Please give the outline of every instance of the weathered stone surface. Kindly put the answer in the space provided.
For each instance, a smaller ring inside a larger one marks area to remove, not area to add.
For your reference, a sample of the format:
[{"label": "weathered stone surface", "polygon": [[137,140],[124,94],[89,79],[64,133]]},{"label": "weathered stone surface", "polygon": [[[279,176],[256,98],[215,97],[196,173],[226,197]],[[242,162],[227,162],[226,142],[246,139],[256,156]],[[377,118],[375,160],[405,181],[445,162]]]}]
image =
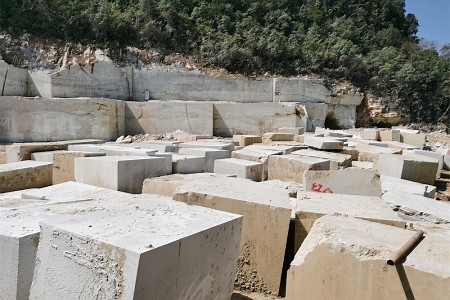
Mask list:
[{"label": "weathered stone surface", "polygon": [[404,153],[404,151],[409,150],[420,149],[420,148],[416,146],[403,143],[395,141],[389,141],[387,142],[386,143],[388,148],[390,148],[401,149]]},{"label": "weathered stone surface", "polygon": [[141,142],[135,142],[128,145],[132,147],[143,149],[151,149],[156,150],[159,152],[178,152],[179,148],[179,143],[181,142],[165,141],[145,141]]},{"label": "weathered stone surface", "polygon": [[296,135],[301,135],[305,133],[304,127],[283,127],[278,129],[279,132],[288,133],[290,133]]},{"label": "weathered stone surface", "polygon": [[219,159],[215,161],[214,166],[214,173],[221,174],[235,174],[238,178],[242,178],[249,179],[255,181],[262,181],[263,175],[263,163],[255,162],[247,160],[232,158],[227,158],[225,159]]},{"label": "weathered stone surface", "polygon": [[419,149],[423,149],[423,147],[425,143],[425,134],[415,133],[409,132],[403,129],[401,130],[400,131],[400,142],[418,147]]},{"label": "weathered stone surface", "polygon": [[315,103],[310,102],[306,103],[302,103],[302,104],[307,112],[307,122],[306,131],[310,132],[314,132],[316,127],[324,127],[325,121],[327,115],[328,109],[328,104],[324,103]]},{"label": "weathered stone surface", "polygon": [[261,135],[267,132],[274,131],[283,126],[295,127],[300,126],[306,126],[306,115],[297,114],[298,110],[304,111],[303,106],[293,103],[284,103],[286,104],[275,103],[214,103],[214,135],[217,136],[250,135]]},{"label": "weathered stone surface", "polygon": [[304,144],[305,144],[313,148],[319,149],[322,150],[342,150],[344,145],[344,143],[335,139],[327,137],[314,137],[308,135],[304,137]]},{"label": "weathered stone surface", "polygon": [[231,142],[226,140],[212,139],[203,139],[205,140],[200,140],[189,142],[187,142],[180,144],[180,148],[210,148],[222,150],[227,150],[232,151],[235,149],[235,145]]},{"label": "weathered stone surface", "polygon": [[334,214],[346,215],[401,228],[405,228],[406,221],[401,218],[379,197],[352,195],[348,195],[328,194],[298,191],[295,209],[296,226],[295,233],[295,251],[297,251],[311,229],[315,221],[323,215],[336,215]]},{"label": "weathered stone surface", "polygon": [[251,145],[257,143],[262,143],[262,137],[257,135],[233,135],[233,141],[235,141],[237,142],[239,146],[243,147]]},{"label": "weathered stone surface", "polygon": [[56,151],[36,152],[31,154],[33,160],[38,161],[44,161],[53,163],[53,169],[52,184],[56,184],[75,180],[74,171],[74,159],[80,157],[89,157],[104,156],[104,153],[87,152],[77,151],[65,151]]},{"label": "weathered stone surface", "polygon": [[295,135],[291,133],[277,132],[267,132],[263,134],[262,141],[264,144],[268,144],[273,141],[293,141],[294,136]]},{"label": "weathered stone surface", "polygon": [[403,151],[400,149],[396,149],[381,147],[362,144],[357,143],[355,146],[355,150],[359,151],[358,152],[358,160],[363,161],[368,161],[377,164],[379,160],[381,155],[388,154],[399,154]]},{"label": "weathered stone surface", "polygon": [[344,167],[344,168],[353,166],[352,165],[352,158],[350,155],[332,152],[320,151],[315,150],[311,149],[303,149],[292,152],[293,155],[299,155],[304,156],[321,158],[330,160],[330,169],[332,170],[336,170],[340,167]]},{"label": "weathered stone surface", "polygon": [[184,142],[199,141],[197,140],[212,139],[213,137],[214,136],[203,134],[180,134],[175,137],[177,141]]},{"label": "weathered stone surface", "polygon": [[76,158],[74,167],[75,177],[76,181],[101,187],[132,193],[141,193],[143,181],[147,178],[157,176],[166,175],[167,166],[166,168],[165,158],[159,157],[123,156],[107,156],[103,157],[90,157]]},{"label": "weathered stone surface", "polygon": [[421,155],[433,158],[438,160],[439,165],[438,166],[438,170],[436,175],[436,179],[440,177],[440,172],[442,171],[444,164],[444,155],[440,153],[431,151],[420,150],[416,149],[416,150],[407,151],[406,153],[404,150],[403,154],[409,154],[413,153],[414,154]]},{"label": "weathered stone surface", "polygon": [[405,262],[397,267],[391,267],[386,264],[387,259],[413,236],[415,232],[363,220],[348,217],[324,216],[317,221],[295,257],[288,272],[286,299],[302,299],[306,294],[308,299],[407,299],[401,280],[408,280],[408,286],[412,289],[407,293],[414,295],[414,299],[445,299],[450,292],[450,272],[448,266],[450,262],[448,247],[450,240],[427,235],[408,256]]},{"label": "weathered stone surface", "polygon": [[52,184],[52,163],[31,161],[23,161],[14,163],[0,164],[0,193],[31,188],[37,188],[47,186]]},{"label": "weathered stone surface", "polygon": [[450,149],[442,149],[442,152],[444,156],[444,161],[443,168],[447,170],[450,170]]},{"label": "weathered stone surface", "polygon": [[158,101],[136,102],[128,101],[126,104],[126,129],[128,134],[142,134],[146,133],[153,134],[163,134],[175,131],[180,129],[190,133],[211,135],[213,134],[213,103],[201,103],[173,101],[169,102],[163,101]]},{"label": "weathered stone surface", "polygon": [[27,89],[27,79],[28,75],[26,70],[17,68],[4,62],[0,60],[0,96],[25,96]]},{"label": "weathered stone surface", "polygon": [[155,149],[143,149],[135,147],[129,146],[129,144],[125,145],[113,144],[98,144],[100,145],[92,144],[83,144],[81,145],[69,145],[67,150],[74,151],[85,151],[92,152],[101,153],[105,154],[109,156],[122,155],[141,156],[145,157],[149,156],[153,156],[158,151]]},{"label": "weathered stone surface", "polygon": [[436,187],[432,185],[423,184],[416,182],[402,179],[386,175],[381,175],[380,178],[381,182],[381,186],[383,194],[390,191],[401,191],[406,194],[414,194],[423,196],[428,197],[434,199],[436,191]]},{"label": "weathered stone surface", "polygon": [[330,170],[330,160],[323,159],[319,158],[295,155],[289,154],[291,155],[273,155],[269,156],[268,163],[268,179],[278,179],[286,181],[290,181],[299,183],[303,183],[303,173],[308,170]]},{"label": "weathered stone surface", "polygon": [[400,130],[396,129],[391,129],[393,130],[384,130],[380,131],[380,140],[383,141],[395,141],[400,142]]},{"label": "weathered stone surface", "polygon": [[0,143],[23,142],[35,142],[86,139],[93,139],[112,140],[124,134],[125,130],[125,106],[123,102],[114,100],[104,99],[40,99],[5,97],[0,97],[0,107],[2,108],[0,114]]},{"label": "weathered stone surface", "polygon": [[437,223],[450,223],[450,205],[447,203],[428,198],[421,195],[406,193],[396,190],[392,190],[383,194],[382,198],[387,203],[388,203],[408,219],[417,220],[422,220]]},{"label": "weathered stone surface", "polygon": [[304,174],[304,187],[305,191],[311,191],[321,193],[330,193],[381,197],[381,188],[380,177],[376,174],[375,170],[363,170],[350,168],[350,169],[323,171],[306,171]]},{"label": "weathered stone surface", "polygon": [[380,131],[379,129],[371,128],[367,128],[363,130],[360,135],[361,135],[362,138],[370,140],[380,140]]},{"label": "weathered stone surface", "polygon": [[439,164],[437,159],[432,158],[425,156],[414,154],[398,155],[382,154],[377,164],[377,171],[381,174],[421,183],[434,185]]},{"label": "weathered stone surface", "polygon": [[352,161],[352,167],[355,167],[361,169],[369,170],[373,169],[374,165],[372,162],[364,161]]},{"label": "weathered stone surface", "polygon": [[[207,181],[201,180],[184,184],[178,187],[174,195],[173,199],[196,205],[211,207],[218,209],[243,215],[244,219],[240,249],[240,257],[238,265],[237,287],[245,289],[245,286],[254,284],[260,286],[261,290],[274,293],[278,293],[280,286],[280,282],[291,210],[290,200],[286,190],[263,186],[259,183],[244,179],[234,178],[212,178]],[[266,234],[260,234],[263,227]]]}]

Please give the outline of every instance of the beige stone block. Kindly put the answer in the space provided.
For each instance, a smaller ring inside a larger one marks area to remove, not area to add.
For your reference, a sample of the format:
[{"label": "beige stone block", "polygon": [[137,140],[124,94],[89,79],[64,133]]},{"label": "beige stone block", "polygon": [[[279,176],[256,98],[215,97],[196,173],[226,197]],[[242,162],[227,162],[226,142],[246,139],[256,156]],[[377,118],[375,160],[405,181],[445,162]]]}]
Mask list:
[{"label": "beige stone block", "polygon": [[429,235],[424,238],[407,257],[407,259],[396,267],[387,265],[386,261],[410,239],[416,232],[354,218],[338,216],[325,216],[316,221],[311,231],[293,260],[287,276],[286,300],[304,299],[306,294],[308,299],[334,299],[338,300],[357,299],[377,300],[382,299],[412,299],[405,295],[404,284],[406,279],[411,290],[406,292],[417,300],[438,299],[446,299],[450,292],[450,254],[449,250],[450,240]]},{"label": "beige stone block", "polygon": [[215,161],[214,166],[214,173],[221,174],[229,174],[236,175],[237,178],[242,178],[249,179],[255,181],[262,181],[263,175],[263,165],[262,163],[245,160],[233,158],[228,158],[224,159],[219,159]]},{"label": "beige stone block", "polygon": [[352,165],[352,158],[350,155],[333,152],[321,151],[319,151],[311,149],[301,149],[291,153],[295,155],[300,155],[304,156],[321,158],[325,159],[329,159],[331,164],[330,169],[335,170],[336,170],[341,167],[345,168],[347,167],[351,167]]},{"label": "beige stone block", "polygon": [[58,150],[67,150],[68,145],[89,144],[97,144],[105,142],[101,140],[89,139],[84,140],[72,140],[68,141],[48,142],[24,143],[15,143],[11,145],[6,146],[7,162],[14,162],[26,160],[31,160],[31,153],[36,152],[40,152]]},{"label": "beige stone block", "polygon": [[204,180],[187,183],[178,187],[174,195],[174,200],[186,202],[190,204],[204,206],[238,214],[244,216],[237,275],[235,287],[242,289],[256,284],[260,290],[277,294],[279,290],[289,224],[291,212],[291,206],[287,190],[262,185],[249,180],[236,178],[212,178],[206,182]]},{"label": "beige stone block", "polygon": [[330,170],[330,160],[319,158],[302,156],[298,155],[288,154],[290,155],[275,155],[269,156],[268,163],[268,179],[277,179],[299,183],[303,183],[303,172],[310,170]]},{"label": "beige stone block", "polygon": [[201,135],[187,134],[184,134],[176,136],[176,139],[177,141],[186,142],[194,141],[206,139],[212,139],[213,137],[209,135]]},{"label": "beige stone block", "polygon": [[344,143],[331,137],[316,137],[307,135],[304,139],[304,144],[305,144],[313,148],[323,150],[342,150],[344,145]]},{"label": "beige stone block", "polygon": [[375,170],[364,170],[352,168],[348,169],[324,171],[306,171],[304,174],[304,187],[305,191],[323,193],[356,195],[381,197],[381,186],[380,177],[377,175]]},{"label": "beige stone block", "polygon": [[6,157],[7,159],[6,155],[6,152],[5,151],[1,151],[0,149],[0,164],[5,164],[6,162]]},{"label": "beige stone block", "polygon": [[423,147],[425,143],[425,134],[416,133],[412,133],[401,131],[400,132],[400,142],[418,147],[419,149],[423,149]]},{"label": "beige stone block", "polygon": [[47,162],[25,161],[3,164],[0,165],[0,193],[26,189],[44,187],[52,184],[52,174],[53,164]]},{"label": "beige stone block", "polygon": [[383,130],[379,132],[380,138],[380,139],[382,142],[387,141],[395,141],[400,142],[400,130],[396,129],[391,129],[393,130]]},{"label": "beige stone block", "polygon": [[262,138],[261,136],[253,135],[240,135],[238,140],[239,146],[243,147],[251,145],[257,143],[262,143]]},{"label": "beige stone block", "polygon": [[363,130],[360,135],[361,135],[362,138],[370,140],[380,140],[380,130],[378,129],[371,128],[367,128]]},{"label": "beige stone block", "polygon": [[290,133],[276,132],[267,132],[269,133],[265,133],[262,137],[262,140],[263,144],[268,144],[272,142],[273,141],[293,141],[294,137],[294,134]]},{"label": "beige stone block", "polygon": [[283,127],[278,129],[279,132],[288,133],[294,134],[295,136],[304,134],[305,130],[304,131],[304,127]]},{"label": "beige stone block", "polygon": [[358,150],[359,154],[358,160],[363,161],[367,161],[372,162],[375,164],[377,163],[381,155],[386,154],[401,154],[402,150],[375,146],[368,145],[362,144],[356,144],[355,149]]},{"label": "beige stone block", "polygon": [[350,155],[352,159],[352,161],[357,161],[359,158],[359,151],[353,147],[344,146],[340,153],[348,155]]}]

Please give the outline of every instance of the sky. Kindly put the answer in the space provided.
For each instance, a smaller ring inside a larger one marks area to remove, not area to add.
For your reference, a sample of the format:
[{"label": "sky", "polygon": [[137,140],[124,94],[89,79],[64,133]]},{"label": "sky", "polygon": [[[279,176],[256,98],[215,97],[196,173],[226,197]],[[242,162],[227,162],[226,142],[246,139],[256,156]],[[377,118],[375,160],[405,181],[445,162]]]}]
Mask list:
[{"label": "sky", "polygon": [[439,50],[445,43],[450,43],[450,0],[406,0],[406,13],[413,13],[419,21],[419,30],[417,34],[418,38],[423,38],[430,41],[437,41]]}]

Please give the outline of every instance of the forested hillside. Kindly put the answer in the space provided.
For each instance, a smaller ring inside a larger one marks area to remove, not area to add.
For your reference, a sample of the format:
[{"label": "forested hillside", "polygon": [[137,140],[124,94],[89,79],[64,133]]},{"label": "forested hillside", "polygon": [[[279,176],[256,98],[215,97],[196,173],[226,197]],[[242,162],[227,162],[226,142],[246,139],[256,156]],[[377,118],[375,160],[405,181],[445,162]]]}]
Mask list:
[{"label": "forested hillside", "polygon": [[412,122],[450,123],[450,50],[441,55],[433,48],[426,49],[418,44],[416,35],[418,22],[412,14],[405,15],[404,3],[400,0],[212,0],[194,0],[190,1],[170,0],[0,0],[0,30],[18,34],[28,32],[45,37],[56,37],[71,41],[89,43],[101,47],[122,47],[126,45],[157,49],[161,54],[178,53],[194,55],[207,64],[223,67],[230,71],[248,74],[269,72],[282,75],[315,74],[334,79],[348,80],[362,90],[383,98],[391,107],[396,109]]}]

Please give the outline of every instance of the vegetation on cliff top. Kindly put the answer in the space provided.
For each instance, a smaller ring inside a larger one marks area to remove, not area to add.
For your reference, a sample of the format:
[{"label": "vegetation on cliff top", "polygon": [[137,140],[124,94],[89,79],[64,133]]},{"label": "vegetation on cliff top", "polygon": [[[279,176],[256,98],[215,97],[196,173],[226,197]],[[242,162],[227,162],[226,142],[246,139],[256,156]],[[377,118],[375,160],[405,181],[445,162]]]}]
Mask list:
[{"label": "vegetation on cliff top", "polygon": [[127,45],[156,49],[163,54],[176,52],[198,56],[205,63],[225,68],[230,71],[248,74],[269,72],[286,75],[308,74],[313,73],[335,79],[348,80],[365,91],[381,97],[389,106],[403,114],[410,122],[450,123],[450,46],[443,47],[442,56],[432,47],[420,46],[416,36],[418,23],[413,14],[405,15],[404,0],[228,0],[194,0],[190,1],[172,0],[0,0],[0,29],[19,34],[25,31],[46,37],[54,37],[115,48]]}]

